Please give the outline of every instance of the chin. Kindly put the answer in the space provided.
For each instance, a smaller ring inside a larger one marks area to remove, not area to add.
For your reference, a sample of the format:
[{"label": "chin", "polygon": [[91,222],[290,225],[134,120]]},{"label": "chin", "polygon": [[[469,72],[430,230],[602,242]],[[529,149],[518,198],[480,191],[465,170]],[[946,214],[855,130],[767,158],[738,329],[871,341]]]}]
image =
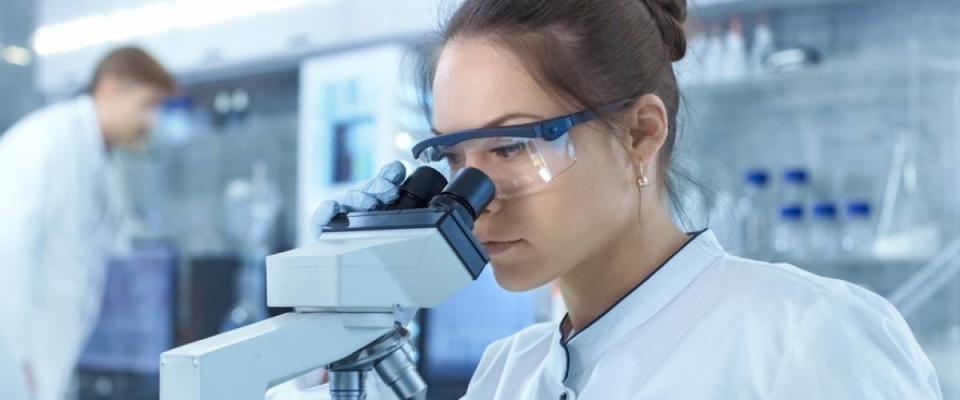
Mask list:
[{"label": "chin", "polygon": [[524,292],[538,288],[551,281],[551,279],[542,279],[541,274],[537,274],[539,268],[534,265],[523,265],[499,262],[492,260],[490,264],[493,269],[494,276],[499,286],[508,291],[513,292]]}]

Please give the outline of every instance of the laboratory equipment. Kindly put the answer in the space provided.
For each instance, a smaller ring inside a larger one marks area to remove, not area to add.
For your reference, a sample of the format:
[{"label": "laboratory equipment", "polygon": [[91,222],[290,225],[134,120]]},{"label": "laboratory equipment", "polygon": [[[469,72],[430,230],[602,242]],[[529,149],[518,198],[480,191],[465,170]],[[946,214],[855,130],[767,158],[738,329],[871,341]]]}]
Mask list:
[{"label": "laboratory equipment", "polygon": [[777,225],[774,230],[773,239],[773,249],[777,254],[793,258],[799,258],[803,256],[806,245],[804,238],[804,208],[797,204],[783,206],[780,210],[780,217]]},{"label": "laboratory equipment", "polygon": [[775,50],[774,43],[773,34],[768,22],[767,15],[761,15],[754,30],[752,45],[750,51],[749,69],[754,76],[759,76],[766,72],[764,64],[765,59]]},{"label": "laboratory equipment", "polygon": [[[469,168],[458,174],[442,193],[417,193],[412,199],[429,199],[429,203],[413,201],[415,207],[340,215],[329,224],[318,240],[299,248],[267,257],[267,296],[270,306],[293,307],[295,311],[168,351],[161,356],[161,400],[263,399],[266,389],[317,368],[326,366],[330,372],[330,392],[332,399],[363,399],[366,376],[373,370],[402,399],[425,399],[426,386],[414,367],[413,352],[404,326],[411,321],[418,308],[435,306],[476,279],[490,259],[472,233],[473,221],[494,197],[494,184],[481,171]],[[440,179],[437,174],[415,174],[401,187],[401,191],[418,187],[416,179]]]},{"label": "laboratory equipment", "polygon": [[745,40],[743,33],[743,26],[741,22],[738,18],[734,18],[730,21],[729,28],[724,39],[724,52],[719,75],[721,81],[737,81],[742,79],[747,73],[747,56]]},{"label": "laboratory equipment", "polygon": [[782,205],[799,205],[803,207],[807,206],[809,199],[809,187],[810,179],[809,172],[804,168],[790,168],[785,170],[783,176],[783,183],[781,188],[780,199]]},{"label": "laboratory equipment", "polygon": [[269,178],[266,163],[259,161],[254,164],[252,178],[233,180],[226,188],[224,196],[224,208],[227,234],[239,249],[241,256],[241,265],[235,276],[234,305],[222,323],[221,331],[231,330],[266,318],[268,313],[262,299],[264,291],[263,260],[269,253],[272,247],[276,222],[281,206],[281,200],[275,185]]},{"label": "laboratory equipment", "polygon": [[702,83],[714,83],[720,79],[719,74],[723,64],[725,50],[723,41],[721,37],[722,33],[722,27],[718,26],[709,30],[709,32],[704,46],[703,63],[703,76]]},{"label": "laboratory equipment", "polygon": [[916,259],[926,259],[936,254],[942,243],[942,229],[935,210],[929,198],[929,188],[924,188],[919,175],[922,155],[919,140],[920,132],[907,130],[899,133],[895,142],[882,203],[878,211],[878,224],[874,247],[875,254],[881,258],[893,259],[897,258]]},{"label": "laboratory equipment", "polygon": [[874,236],[871,221],[871,215],[872,209],[870,203],[863,201],[852,201],[847,204],[846,213],[847,217],[844,224],[841,242],[841,247],[848,257],[856,258],[861,257],[867,257],[872,255],[873,242]]},{"label": "laboratory equipment", "polygon": [[776,72],[794,72],[812,68],[821,64],[823,57],[819,51],[813,48],[807,48],[799,47],[786,49],[774,52],[767,57],[765,63],[766,68]]},{"label": "laboratory equipment", "polygon": [[737,221],[739,225],[740,243],[745,254],[754,255],[762,254],[767,249],[769,233],[770,218],[769,207],[769,176],[766,171],[756,169],[748,171],[745,175],[745,185],[744,192],[738,202],[737,207]]},{"label": "laboratory equipment", "polygon": [[814,205],[812,218],[809,233],[808,243],[812,254],[821,260],[828,260],[833,259],[837,256],[840,245],[840,241],[838,227],[837,208],[833,203],[827,202],[822,202]]}]

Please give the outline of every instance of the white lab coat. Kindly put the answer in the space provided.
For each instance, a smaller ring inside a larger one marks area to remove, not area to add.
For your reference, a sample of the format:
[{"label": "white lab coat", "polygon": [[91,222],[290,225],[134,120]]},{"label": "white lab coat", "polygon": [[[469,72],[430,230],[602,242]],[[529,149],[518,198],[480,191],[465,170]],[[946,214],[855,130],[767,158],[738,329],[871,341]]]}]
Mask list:
[{"label": "white lab coat", "polygon": [[[592,323],[563,343],[558,323],[537,324],[488,346],[463,399],[471,400],[654,399],[700,400],[761,399],[781,400],[850,399],[929,400],[942,399],[936,373],[900,314],[883,298],[851,283],[817,276],[789,265],[764,263],[730,256],[723,250],[710,230],[698,234],[648,279]],[[326,398],[322,390],[314,390],[311,396],[275,396],[273,400]],[[373,389],[389,398],[396,398],[388,391]]]},{"label": "white lab coat", "polygon": [[22,367],[13,352],[4,334],[0,332],[0,393],[2,393],[5,399],[18,400],[27,398],[27,392],[26,383],[22,374]]},{"label": "white lab coat", "polygon": [[31,366],[39,400],[61,400],[77,359],[98,317],[108,252],[123,213],[115,178],[112,174],[102,135],[98,125],[92,99],[86,95],[70,101],[53,105],[28,115],[0,137],[0,272],[3,284],[0,290],[0,323],[17,359]]}]

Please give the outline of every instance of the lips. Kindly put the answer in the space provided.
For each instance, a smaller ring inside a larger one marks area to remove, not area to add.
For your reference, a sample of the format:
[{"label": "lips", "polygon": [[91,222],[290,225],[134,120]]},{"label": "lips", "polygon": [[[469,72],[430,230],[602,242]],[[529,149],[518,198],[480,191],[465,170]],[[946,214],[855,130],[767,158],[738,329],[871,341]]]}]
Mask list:
[{"label": "lips", "polygon": [[516,246],[523,242],[523,240],[516,240],[514,241],[488,241],[482,242],[482,244],[491,256],[503,253]]}]

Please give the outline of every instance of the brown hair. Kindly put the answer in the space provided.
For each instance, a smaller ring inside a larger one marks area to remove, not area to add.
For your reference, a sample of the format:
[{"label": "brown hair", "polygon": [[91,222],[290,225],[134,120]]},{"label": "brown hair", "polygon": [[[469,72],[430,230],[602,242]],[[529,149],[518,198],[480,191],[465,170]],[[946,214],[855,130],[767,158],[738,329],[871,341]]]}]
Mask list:
[{"label": "brown hair", "polygon": [[105,76],[110,75],[123,79],[127,79],[140,84],[144,84],[156,87],[168,93],[175,93],[177,85],[173,77],[159,62],[143,49],[135,47],[123,47],[112,51],[102,59],[96,68],[89,90],[93,91]]},{"label": "brown hair", "polygon": [[[429,46],[421,65],[420,88],[424,101],[430,98],[438,54],[447,42],[458,37],[481,36],[493,39],[517,55],[537,81],[560,101],[599,112],[601,106],[617,101],[656,93],[664,102],[668,112],[669,134],[660,153],[659,163],[662,172],[660,179],[678,217],[683,221],[676,181],[682,179],[695,184],[688,174],[673,163],[677,132],[677,116],[681,99],[671,62],[681,60],[686,52],[686,38],[682,25],[686,18],[687,0],[466,0],[443,27],[437,40]],[[608,124],[614,123],[613,115],[600,113]]]}]

